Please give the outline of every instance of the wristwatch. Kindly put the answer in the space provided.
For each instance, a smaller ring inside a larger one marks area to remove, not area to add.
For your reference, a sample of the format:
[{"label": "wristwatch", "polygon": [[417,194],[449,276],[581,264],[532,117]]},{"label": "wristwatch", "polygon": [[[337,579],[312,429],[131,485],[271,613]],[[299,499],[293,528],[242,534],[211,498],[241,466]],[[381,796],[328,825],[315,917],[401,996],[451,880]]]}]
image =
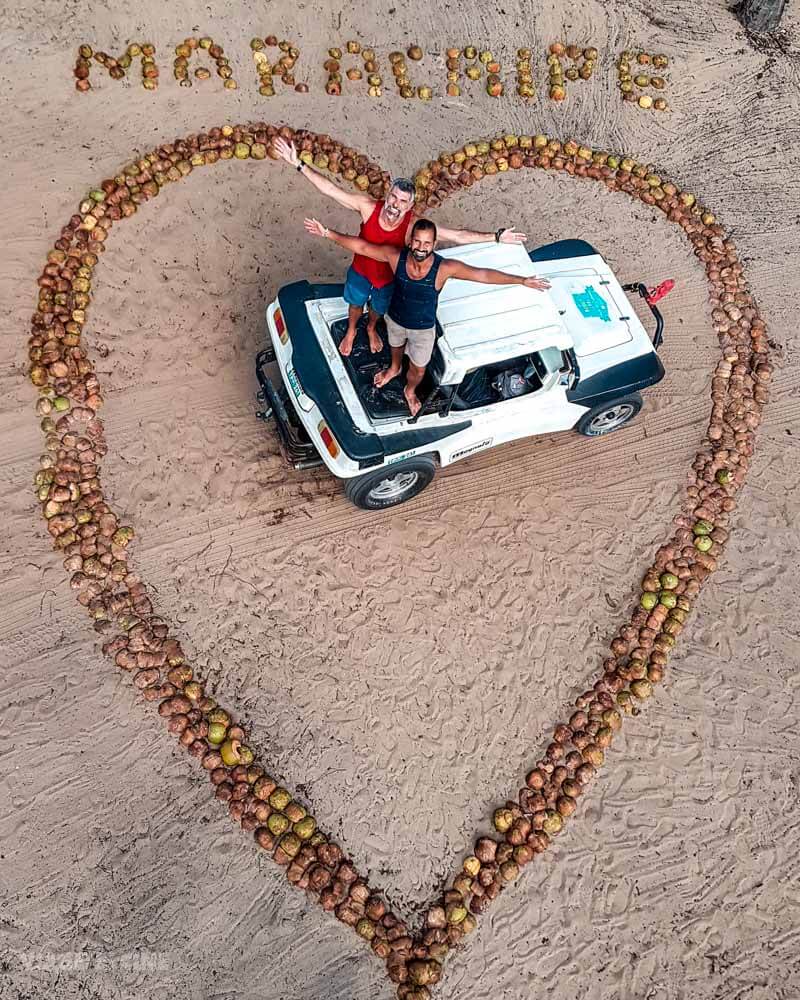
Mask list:
[{"label": "wristwatch", "polygon": [[495,243],[499,243],[502,235],[506,230],[507,227],[500,227],[495,233]]},{"label": "wristwatch", "polygon": [[303,168],[306,164],[302,161],[297,164],[296,169],[298,172],[302,172]]}]

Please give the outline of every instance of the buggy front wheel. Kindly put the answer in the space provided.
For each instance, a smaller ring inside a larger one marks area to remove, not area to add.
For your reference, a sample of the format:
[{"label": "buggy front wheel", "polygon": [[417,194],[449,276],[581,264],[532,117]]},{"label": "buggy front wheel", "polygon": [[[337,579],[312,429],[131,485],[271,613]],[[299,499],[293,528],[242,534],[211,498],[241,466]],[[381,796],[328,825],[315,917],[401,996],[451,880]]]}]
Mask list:
[{"label": "buggy front wheel", "polygon": [[421,493],[430,483],[435,475],[436,465],[432,457],[422,456],[391,465],[382,467],[358,477],[346,480],[344,487],[345,494],[354,505],[367,510],[382,510],[406,502]]},{"label": "buggy front wheel", "polygon": [[585,436],[601,436],[621,428],[633,420],[642,408],[643,401],[641,396],[637,391],[614,400],[597,405],[583,415],[575,426],[576,431]]}]

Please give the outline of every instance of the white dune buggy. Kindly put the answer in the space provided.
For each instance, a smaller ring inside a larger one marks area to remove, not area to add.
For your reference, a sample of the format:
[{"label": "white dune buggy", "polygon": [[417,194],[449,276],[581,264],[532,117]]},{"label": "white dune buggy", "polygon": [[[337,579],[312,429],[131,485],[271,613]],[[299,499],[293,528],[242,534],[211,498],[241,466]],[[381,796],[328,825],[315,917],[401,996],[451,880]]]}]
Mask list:
[{"label": "white dune buggy", "polygon": [[[658,382],[665,372],[656,351],[662,340],[663,320],[643,283],[621,286],[604,260],[588,243],[568,239],[528,252],[520,245],[488,243],[450,248],[439,252],[477,266],[548,278],[552,286],[546,293],[519,286],[492,286],[450,278],[439,298],[436,347],[418,393],[423,407],[412,418],[403,394],[404,373],[379,390],[373,386],[374,374],[390,362],[385,334],[382,354],[371,354],[363,330],[349,358],[342,357],[337,347],[346,330],[347,308],[340,284],[311,284],[303,280],[284,286],[266,312],[270,345],[256,356],[256,372],[260,385],[261,419],[273,418],[287,459],[298,470],[322,464],[343,481],[347,497],[362,509],[382,509],[407,501],[421,492],[432,480],[437,468],[519,438],[570,429],[590,437],[607,434],[629,423],[643,406],[639,390]],[[648,303],[657,326],[651,341],[625,293],[634,291]]]}]

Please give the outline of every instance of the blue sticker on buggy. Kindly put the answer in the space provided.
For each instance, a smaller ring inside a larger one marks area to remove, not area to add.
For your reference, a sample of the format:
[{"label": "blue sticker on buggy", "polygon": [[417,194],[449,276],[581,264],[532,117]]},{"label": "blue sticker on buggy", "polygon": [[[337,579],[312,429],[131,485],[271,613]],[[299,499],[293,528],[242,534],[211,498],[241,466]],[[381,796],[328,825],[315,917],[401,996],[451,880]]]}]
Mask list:
[{"label": "blue sticker on buggy", "polygon": [[583,292],[577,293],[573,293],[572,297],[578,309],[583,316],[587,318],[596,318],[606,322],[611,321],[607,304],[601,295],[591,286],[586,286]]}]

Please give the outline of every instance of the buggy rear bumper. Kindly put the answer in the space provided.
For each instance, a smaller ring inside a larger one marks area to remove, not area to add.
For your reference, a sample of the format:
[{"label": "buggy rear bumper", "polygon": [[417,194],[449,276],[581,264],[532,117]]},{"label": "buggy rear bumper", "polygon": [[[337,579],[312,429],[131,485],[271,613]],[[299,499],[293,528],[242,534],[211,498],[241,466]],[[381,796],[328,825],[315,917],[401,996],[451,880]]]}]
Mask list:
[{"label": "buggy rear bumper", "polygon": [[[281,383],[277,387],[270,378],[265,367],[275,360],[275,352],[270,348],[259,352],[256,357],[256,375],[260,386],[259,401],[263,401],[272,411],[278,432],[281,449],[287,461],[297,470],[301,470],[319,466],[324,464],[316,448],[298,421],[291,419],[291,404]],[[258,414],[264,419],[268,419],[268,414]]]}]

